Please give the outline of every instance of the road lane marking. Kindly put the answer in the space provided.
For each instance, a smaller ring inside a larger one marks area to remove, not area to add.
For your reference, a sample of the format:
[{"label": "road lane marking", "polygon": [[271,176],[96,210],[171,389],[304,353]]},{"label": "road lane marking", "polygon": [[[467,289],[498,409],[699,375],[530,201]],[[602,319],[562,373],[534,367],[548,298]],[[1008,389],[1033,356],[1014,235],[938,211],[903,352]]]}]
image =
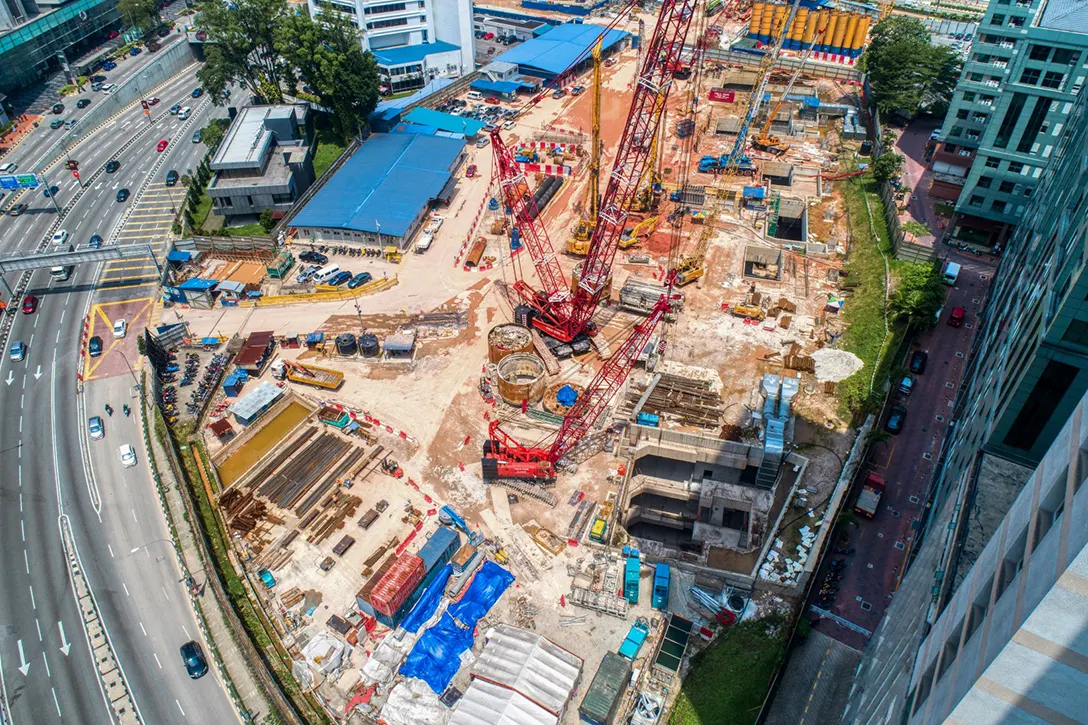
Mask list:
[{"label": "road lane marking", "polygon": [[187,639],[192,639],[192,638],[186,627],[183,624],[182,628],[185,633]]},{"label": "road lane marking", "polygon": [[114,558],[114,553],[111,546],[108,544],[107,543],[107,547],[109,551],[111,558]]},{"label": "road lane marking", "polygon": [[[19,423],[19,433],[21,434],[23,431],[23,418],[24,417],[20,416]],[[23,405],[19,406],[22,407],[22,406]]]},{"label": "road lane marking", "polygon": [[160,670],[162,667],[161,663],[158,658],[156,653],[153,652],[153,656]]},{"label": "road lane marking", "polygon": [[133,508],[130,508],[130,511],[134,520],[134,522],[138,523],[138,521],[137,517]]},{"label": "road lane marking", "polygon": [[[21,492],[19,497],[20,507],[20,513],[24,512],[23,511],[23,501]],[[21,447],[21,441],[20,443],[20,449]]]},{"label": "road lane marking", "polygon": [[43,650],[43,660],[45,664],[45,666],[47,677],[51,678],[51,674],[46,655],[46,654]]},{"label": "road lane marking", "polygon": [[21,488],[23,484],[22,483],[22,470],[21,463],[18,468],[18,475],[19,487]]},{"label": "road lane marking", "polygon": [[19,655],[20,665],[19,670],[25,677],[29,670],[30,665],[26,661],[22,641],[20,638],[17,642],[17,647]]},{"label": "road lane marking", "polygon": [[179,710],[181,713],[183,717],[187,717],[179,701],[176,699],[175,701]]},{"label": "road lane marking", "polygon": [[28,574],[29,576],[30,572],[29,565],[28,554],[26,549],[24,549],[24,561],[27,575]]},{"label": "road lane marking", "polygon": [[167,600],[171,600],[164,586],[162,586],[160,587],[164,595]]},{"label": "road lane marking", "polygon": [[36,618],[35,620],[37,632],[40,642],[44,641],[40,625],[40,621]]},{"label": "road lane marking", "polygon": [[25,532],[25,521],[21,519],[20,524],[21,528],[22,540],[25,544],[26,539]]},{"label": "road lane marking", "polygon": [[32,607],[32,609],[36,610],[36,601],[33,590],[33,586],[28,586],[29,590]]},{"label": "road lane marking", "polygon": [[129,592],[125,583],[123,582],[122,581],[122,586],[126,596],[130,596]]},{"label": "road lane marking", "polygon": [[141,621],[139,623],[141,630],[145,637],[148,636],[145,628]]},{"label": "road lane marking", "polygon": [[52,694],[58,715],[58,717],[62,717],[62,714],[57,695],[54,688],[51,687]]}]

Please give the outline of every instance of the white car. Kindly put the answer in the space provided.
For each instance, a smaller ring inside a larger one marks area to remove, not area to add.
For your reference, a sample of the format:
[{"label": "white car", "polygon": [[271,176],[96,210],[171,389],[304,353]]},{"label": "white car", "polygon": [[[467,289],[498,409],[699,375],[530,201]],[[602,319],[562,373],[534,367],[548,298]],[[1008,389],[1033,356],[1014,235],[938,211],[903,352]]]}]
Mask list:
[{"label": "white car", "polygon": [[111,83],[106,83],[99,88],[101,92],[108,95],[112,93],[116,85]]},{"label": "white car", "polygon": [[507,121],[502,124],[502,128],[507,130],[512,129],[515,125],[516,124],[512,121]]},{"label": "white car", "polygon": [[137,463],[136,453],[133,447],[127,443],[119,447],[119,457],[121,462],[124,467],[134,467]]},{"label": "white car", "polygon": [[122,318],[115,321],[113,325],[113,334],[115,339],[121,339],[126,337],[127,333],[127,321]]},{"label": "white car", "polygon": [[17,165],[13,163],[5,163],[0,166],[0,173],[10,174],[15,172],[17,168]]},{"label": "white car", "polygon": [[178,115],[178,119],[185,120],[190,116],[191,112],[191,107],[186,106],[181,109]]},{"label": "white car", "polygon": [[57,245],[63,244],[68,240],[69,236],[68,231],[61,229],[54,234],[52,238],[52,244]]}]

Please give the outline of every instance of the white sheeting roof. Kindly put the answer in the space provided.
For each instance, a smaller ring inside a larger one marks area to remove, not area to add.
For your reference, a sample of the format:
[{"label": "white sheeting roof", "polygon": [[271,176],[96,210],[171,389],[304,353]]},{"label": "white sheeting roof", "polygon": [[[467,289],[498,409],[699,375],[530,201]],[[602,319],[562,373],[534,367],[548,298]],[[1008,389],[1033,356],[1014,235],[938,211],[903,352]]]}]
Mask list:
[{"label": "white sheeting roof", "polygon": [[558,717],[513,690],[482,680],[474,680],[458,703],[448,725],[557,725]]},{"label": "white sheeting roof", "polygon": [[562,712],[567,701],[579,682],[582,662],[580,658],[541,636],[529,631],[500,623],[489,634],[488,641],[472,671],[473,676],[512,689],[557,716]]}]

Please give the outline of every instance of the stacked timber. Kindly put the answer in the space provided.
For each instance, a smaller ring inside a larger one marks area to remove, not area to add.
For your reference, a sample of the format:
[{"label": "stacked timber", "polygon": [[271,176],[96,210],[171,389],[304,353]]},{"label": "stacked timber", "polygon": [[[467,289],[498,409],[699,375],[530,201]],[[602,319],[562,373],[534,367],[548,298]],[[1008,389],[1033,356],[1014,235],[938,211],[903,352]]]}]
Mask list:
[{"label": "stacked timber", "polygon": [[[693,426],[716,431],[722,424],[725,410],[720,393],[720,382],[715,375],[694,375],[665,372],[641,383],[632,384],[627,391],[625,408],[628,416],[634,416],[641,412],[656,415],[684,426]],[[641,401],[642,407],[636,410]]]}]

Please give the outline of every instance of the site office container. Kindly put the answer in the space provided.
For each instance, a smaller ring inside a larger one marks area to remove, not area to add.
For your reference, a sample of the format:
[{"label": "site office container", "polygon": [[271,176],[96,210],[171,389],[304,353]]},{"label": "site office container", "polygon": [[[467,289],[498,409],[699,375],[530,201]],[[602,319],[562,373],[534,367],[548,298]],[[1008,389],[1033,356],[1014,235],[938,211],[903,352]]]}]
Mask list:
[{"label": "site office container", "polygon": [[392,566],[371,592],[370,603],[375,611],[393,616],[411,595],[416,587],[422,580],[425,574],[425,568],[423,560],[418,555],[404,554]]}]

